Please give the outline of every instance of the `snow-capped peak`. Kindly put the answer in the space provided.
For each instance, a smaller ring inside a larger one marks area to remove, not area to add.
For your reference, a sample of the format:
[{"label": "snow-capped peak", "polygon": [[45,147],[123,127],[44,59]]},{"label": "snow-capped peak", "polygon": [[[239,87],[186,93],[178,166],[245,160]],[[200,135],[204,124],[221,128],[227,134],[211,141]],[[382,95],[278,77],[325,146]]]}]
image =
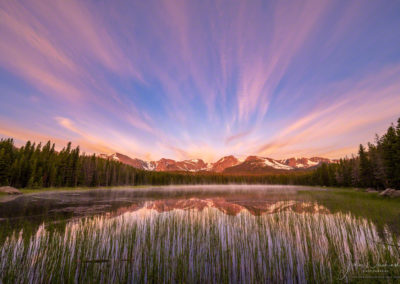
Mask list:
[{"label": "snow-capped peak", "polygon": [[[201,159],[194,159],[179,161],[163,158],[157,161],[145,161],[137,158],[133,159],[125,155],[118,153],[114,153],[110,155],[102,154],[97,155],[102,158],[115,160],[132,166],[136,168],[151,171],[185,171],[196,172],[200,171],[223,172],[227,169],[240,167],[241,170],[246,169],[246,172],[256,171],[260,172],[256,169],[267,169],[284,170],[305,169],[317,166],[322,163],[331,163],[332,161],[328,159],[319,157],[307,158],[297,158],[293,157],[288,159],[278,160],[266,157],[250,156],[245,159],[239,159],[231,155],[223,157],[214,163],[206,163]],[[234,172],[233,170],[229,170],[229,172]]]}]

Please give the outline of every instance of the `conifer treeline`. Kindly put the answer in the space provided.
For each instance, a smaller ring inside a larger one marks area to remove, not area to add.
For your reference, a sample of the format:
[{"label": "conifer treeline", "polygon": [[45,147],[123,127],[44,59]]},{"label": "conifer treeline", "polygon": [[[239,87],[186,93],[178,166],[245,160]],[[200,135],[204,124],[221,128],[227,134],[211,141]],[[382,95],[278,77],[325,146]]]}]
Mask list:
[{"label": "conifer treeline", "polygon": [[339,160],[337,164],[323,164],[314,171],[304,172],[291,172],[287,174],[273,175],[228,175],[212,173],[184,173],[152,172],[140,170],[113,160],[104,159],[93,155],[81,154],[79,147],[72,149],[70,143],[59,152],[55,151],[55,145],[49,142],[43,146],[34,144],[29,141],[21,148],[15,147],[13,139],[1,139],[0,144],[0,185],[9,185],[18,188],[65,187],[86,186],[90,187],[128,185],[141,185],[150,184],[154,185],[175,184],[225,184],[229,183],[268,184],[286,184],[365,187],[385,188],[389,187],[400,189],[400,118],[396,128],[393,124],[381,138],[377,137],[375,144],[369,143],[367,151],[361,144],[358,156]]},{"label": "conifer treeline", "polygon": [[0,185],[10,185],[18,188],[61,187],[90,186],[103,186],[133,184],[136,170],[131,167],[114,161],[105,160],[95,156],[80,155],[80,151],[79,147],[72,149],[70,143],[60,152],[55,151],[55,145],[49,142],[43,146],[40,144],[36,145],[28,141],[24,147],[16,148],[12,139],[6,139],[0,141]]},{"label": "conifer treeline", "polygon": [[368,143],[367,149],[362,145],[359,146],[358,156],[347,159],[342,159],[336,164],[324,164],[312,173],[312,183],[317,185],[336,186],[370,187],[379,189],[390,188],[400,189],[400,117],[397,122],[397,126],[391,125],[382,137],[376,136],[375,143]]}]

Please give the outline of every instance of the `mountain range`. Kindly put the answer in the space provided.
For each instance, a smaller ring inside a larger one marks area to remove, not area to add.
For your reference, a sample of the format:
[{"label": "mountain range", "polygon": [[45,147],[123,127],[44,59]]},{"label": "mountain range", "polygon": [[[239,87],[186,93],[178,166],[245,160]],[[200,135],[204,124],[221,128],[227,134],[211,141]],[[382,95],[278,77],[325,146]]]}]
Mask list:
[{"label": "mountain range", "polygon": [[333,163],[337,161],[320,157],[304,158],[292,158],[280,160],[265,157],[253,156],[249,156],[245,159],[241,160],[232,155],[224,157],[213,163],[207,163],[200,159],[195,159],[178,161],[163,158],[157,161],[145,161],[137,158],[133,158],[119,153],[115,153],[110,155],[104,154],[100,154],[99,156],[105,159],[110,159],[119,161],[123,163],[139,169],[150,171],[191,172],[209,172],[233,174],[249,174],[278,173],[311,169],[317,167],[323,163]]}]

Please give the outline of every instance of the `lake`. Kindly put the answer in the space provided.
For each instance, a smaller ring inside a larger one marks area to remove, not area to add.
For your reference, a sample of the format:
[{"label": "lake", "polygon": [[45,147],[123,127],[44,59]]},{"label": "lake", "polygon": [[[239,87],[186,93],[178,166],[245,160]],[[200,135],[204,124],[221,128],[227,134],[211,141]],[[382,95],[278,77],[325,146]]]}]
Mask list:
[{"label": "lake", "polygon": [[333,191],[314,187],[247,185],[208,185],[204,186],[179,186],[46,192],[0,199],[0,282],[9,283],[23,282],[40,283],[78,282],[83,283],[135,283],[139,282],[166,283],[295,283],[318,282],[326,283],[363,281],[373,279],[385,283],[400,280],[400,256],[399,245],[400,206],[398,200],[383,200],[374,195],[346,190]]}]

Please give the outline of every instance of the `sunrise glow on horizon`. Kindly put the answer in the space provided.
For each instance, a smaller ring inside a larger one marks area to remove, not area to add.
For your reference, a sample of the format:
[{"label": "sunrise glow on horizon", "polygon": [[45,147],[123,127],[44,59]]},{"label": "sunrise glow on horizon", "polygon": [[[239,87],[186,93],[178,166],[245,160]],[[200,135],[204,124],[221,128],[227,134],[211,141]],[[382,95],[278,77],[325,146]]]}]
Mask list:
[{"label": "sunrise glow on horizon", "polygon": [[17,146],[29,140],[45,142],[50,139],[60,147],[71,141],[88,153],[120,153],[147,160],[164,158],[183,159],[200,158],[206,161],[214,161],[226,155],[242,157],[253,155],[275,158],[320,156],[330,158],[338,158],[356,153],[359,144],[374,140],[374,133],[382,134],[400,115],[400,1],[151,1],[0,1],[0,138],[15,137]]}]

